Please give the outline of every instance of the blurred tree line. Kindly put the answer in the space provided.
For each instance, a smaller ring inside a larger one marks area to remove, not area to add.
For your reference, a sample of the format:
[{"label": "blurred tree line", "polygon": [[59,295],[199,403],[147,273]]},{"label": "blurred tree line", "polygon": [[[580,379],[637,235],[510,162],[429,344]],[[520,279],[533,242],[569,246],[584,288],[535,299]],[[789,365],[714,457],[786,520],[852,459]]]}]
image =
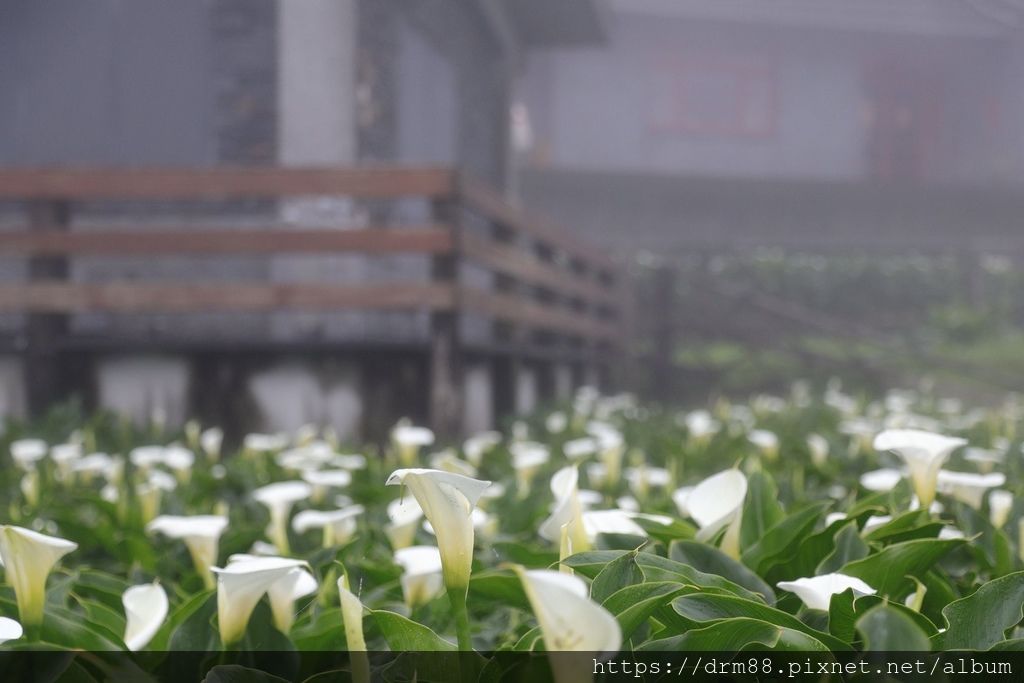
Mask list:
[{"label": "blurred tree line", "polygon": [[624,380],[634,390],[671,402],[703,400],[710,394],[745,395],[754,391],[782,391],[798,378],[823,383],[835,375],[851,386],[871,391],[914,383],[924,375],[944,384],[947,390],[979,399],[998,396],[1024,386],[1024,305],[1017,295],[1024,285],[1024,273],[1007,257],[988,254],[929,255],[817,254],[764,250],[749,253],[691,254],[675,258],[641,253],[630,266],[635,299],[632,309],[630,359]]}]

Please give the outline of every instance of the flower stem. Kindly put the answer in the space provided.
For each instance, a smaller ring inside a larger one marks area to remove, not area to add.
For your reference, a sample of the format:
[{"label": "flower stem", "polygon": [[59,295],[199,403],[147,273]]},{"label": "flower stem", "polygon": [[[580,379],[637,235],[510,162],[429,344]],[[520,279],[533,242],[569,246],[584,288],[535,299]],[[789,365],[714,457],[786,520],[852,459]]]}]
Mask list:
[{"label": "flower stem", "polygon": [[41,635],[42,627],[41,623],[23,623],[24,639],[29,642],[33,642],[41,640],[42,634]]},{"label": "flower stem", "polygon": [[472,646],[470,634],[470,628],[466,603],[467,597],[468,587],[463,589],[449,590],[449,597],[452,607],[456,624],[456,629],[459,651],[472,651]]}]

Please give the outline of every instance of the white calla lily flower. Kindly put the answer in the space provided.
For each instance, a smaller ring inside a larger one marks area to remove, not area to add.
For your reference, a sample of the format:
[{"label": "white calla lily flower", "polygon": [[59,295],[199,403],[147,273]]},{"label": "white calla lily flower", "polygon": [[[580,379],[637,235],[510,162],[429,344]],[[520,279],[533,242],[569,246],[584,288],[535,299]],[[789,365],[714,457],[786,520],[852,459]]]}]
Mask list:
[{"label": "white calla lily flower", "polygon": [[190,479],[195,460],[195,454],[190,450],[181,446],[176,445],[172,445],[164,448],[163,460],[163,464],[172,470],[179,481],[183,483]]},{"label": "white calla lily flower", "polygon": [[522,420],[517,420],[511,425],[512,442],[526,442],[530,437],[530,429],[528,424]]},{"label": "white calla lily flower", "polygon": [[[497,530],[497,520],[485,511],[479,508],[474,508],[471,513],[471,521],[475,532],[482,538],[489,538],[496,534]],[[422,528],[431,535],[436,536],[434,529],[429,520],[424,520],[422,524]]]},{"label": "white calla lily flower", "polygon": [[1005,459],[1005,451],[974,447],[966,448],[964,457],[965,461],[971,462],[977,464],[979,469],[983,474],[991,472],[994,467],[1002,463]]},{"label": "white calla lily flower", "polygon": [[[301,566],[294,569],[272,583],[267,590],[275,627],[284,634],[288,634],[294,622],[295,617],[294,602],[300,598],[314,594],[318,589],[318,584],[314,576],[305,568]],[[271,556],[263,556],[244,554],[237,554],[228,558],[228,567],[235,563],[269,559],[288,559]]]},{"label": "white calla lily flower", "polygon": [[261,557],[279,557],[280,553],[277,547],[271,543],[259,540],[253,542],[248,554],[251,555]]},{"label": "white calla lily flower", "polygon": [[590,485],[599,489],[604,488],[608,480],[607,466],[601,462],[591,462],[586,464],[585,468],[588,480]]},{"label": "white calla lily flower", "polygon": [[576,576],[551,570],[526,570],[518,566],[516,570],[519,575],[528,599],[539,624],[547,652],[575,651],[609,653],[618,651],[622,643],[622,634],[618,621],[610,612],[589,598],[586,584]]},{"label": "white calla lily flower", "polygon": [[329,463],[336,453],[333,447],[325,441],[316,441],[280,451],[274,457],[275,462],[284,469],[299,471],[312,470],[317,470]]},{"label": "white calla lily flower", "polygon": [[202,427],[199,421],[193,418],[186,421],[183,429],[185,436],[185,442],[191,448],[195,449],[199,448],[199,441]]},{"label": "white calla lily flower", "polygon": [[890,515],[872,515],[867,518],[862,530],[862,534],[866,534],[892,521],[894,516]]},{"label": "white calla lily flower", "polygon": [[923,506],[930,505],[935,496],[939,471],[954,450],[968,443],[965,439],[946,436],[932,432],[915,429],[888,429],[879,433],[875,438],[873,444],[876,450],[893,452],[903,460],[907,467],[912,485]]},{"label": "white calla lily flower", "polygon": [[163,493],[174,489],[177,485],[177,480],[165,471],[153,469],[148,471],[147,478],[136,485],[135,489],[140,505],[140,510],[143,522],[147,524],[159,514]]},{"label": "white calla lily flower", "polygon": [[305,445],[314,441],[319,437],[320,429],[316,424],[308,423],[302,425],[296,429],[293,439],[293,443],[299,446]]},{"label": "white calla lily flower", "polygon": [[847,518],[847,514],[843,512],[833,512],[827,514],[825,518],[825,524],[826,528],[830,526],[834,523],[838,521],[843,520]]},{"label": "white calla lily flower", "polygon": [[6,617],[0,617],[0,644],[12,640],[17,640],[23,636],[24,631],[20,623],[13,619]]},{"label": "white calla lily flower", "polygon": [[882,468],[863,473],[860,477],[859,482],[862,487],[870,491],[877,492],[887,492],[893,490],[903,479],[905,475],[902,471],[892,468]]},{"label": "white calla lily flower", "polygon": [[492,483],[492,485],[486,489],[479,500],[478,505],[485,508],[490,502],[503,498],[506,493],[506,489],[504,485],[500,483]]},{"label": "white calla lily flower", "polygon": [[568,418],[564,412],[557,411],[548,415],[545,420],[545,427],[547,431],[552,434],[559,434],[565,431],[568,426]]},{"label": "white calla lily flower", "polygon": [[208,459],[215,462],[220,458],[224,434],[223,430],[217,427],[212,427],[203,431],[199,437],[199,446]]},{"label": "white calla lily flower", "polygon": [[756,429],[749,432],[747,436],[748,441],[760,450],[762,454],[767,460],[773,461],[778,457],[779,443],[778,436],[772,431],[761,429]]},{"label": "white calla lily flower", "polygon": [[503,438],[500,432],[491,430],[475,434],[466,439],[463,444],[462,451],[466,459],[475,466],[479,467],[483,461],[483,456],[500,444]]},{"label": "white calla lily flower", "polygon": [[64,482],[70,481],[72,472],[71,468],[74,462],[81,458],[83,454],[83,449],[81,443],[73,441],[52,446],[50,450],[50,457],[57,466],[57,474],[59,479]]},{"label": "white calla lily flower", "polygon": [[405,603],[412,610],[429,602],[444,592],[444,581],[442,571],[442,562],[439,549],[434,546],[411,546],[395,551],[394,560],[403,570],[401,582]]},{"label": "white calla lily flower", "polygon": [[695,410],[685,416],[684,421],[690,439],[696,442],[706,442],[720,430],[721,426],[719,422],[713,418],[710,412],[706,410]]},{"label": "white calla lily flower", "polygon": [[519,441],[511,444],[508,449],[512,455],[512,465],[515,473],[519,498],[524,498],[529,495],[533,480],[541,467],[550,460],[550,451],[546,445],[531,441]]},{"label": "white calla lily flower", "polygon": [[173,539],[184,541],[193,561],[194,567],[208,589],[214,588],[214,581],[210,569],[217,561],[219,539],[228,524],[228,517],[219,515],[206,515],[184,516],[161,515],[149,523],[146,528],[147,533],[159,533]]},{"label": "white calla lily flower", "polygon": [[540,525],[539,532],[541,537],[553,543],[560,543],[563,536],[563,528],[573,553],[589,550],[591,546],[583,524],[583,509],[579,499],[578,484],[578,470],[576,466],[567,466],[557,471],[551,479],[550,486],[555,502],[552,514]]},{"label": "white calla lily flower", "polygon": [[643,498],[647,496],[651,488],[666,488],[671,482],[671,473],[665,468],[650,466],[646,464],[626,469],[626,479],[631,489],[637,497]]},{"label": "white calla lily flower", "polygon": [[826,492],[829,497],[835,500],[842,500],[848,493],[847,488],[839,484],[834,484],[829,486]]},{"label": "white calla lily flower", "polygon": [[160,629],[168,614],[169,604],[165,589],[158,583],[150,583],[130,587],[123,593],[122,598],[126,619],[126,626],[123,640],[130,651],[142,650],[152,639]]},{"label": "white calla lily flower", "polygon": [[12,459],[17,466],[25,471],[34,470],[36,463],[45,458],[49,450],[48,444],[42,439],[31,438],[15,440],[10,445],[10,452]]},{"label": "white calla lily flower", "polygon": [[407,468],[416,463],[421,448],[432,445],[435,440],[434,432],[425,427],[412,425],[408,420],[402,420],[392,429],[391,436],[392,442],[398,454],[400,463]]},{"label": "white calla lily flower", "polygon": [[563,453],[567,459],[573,462],[578,462],[597,453],[598,445],[597,441],[591,437],[582,437],[566,441],[562,446]]},{"label": "white calla lily flower", "polygon": [[600,505],[604,504],[605,500],[604,494],[591,489],[580,489],[578,492],[580,503],[584,510],[593,508]]},{"label": "white calla lily flower", "polygon": [[587,433],[596,439],[598,444],[598,456],[605,469],[605,484],[609,486],[617,485],[621,476],[622,462],[625,451],[625,444],[621,433],[613,425],[598,421],[591,421],[586,428]]},{"label": "white calla lily flower", "polygon": [[1006,477],[1001,473],[980,474],[940,470],[937,477],[937,490],[954,498],[976,509],[980,509],[986,492],[990,489],[998,488],[1006,483]]},{"label": "white calla lily flower", "polygon": [[592,544],[599,534],[617,534],[647,537],[647,532],[634,521],[632,512],[621,509],[609,509],[607,510],[587,510],[583,512],[582,519],[584,531]]},{"label": "white calla lily flower", "polygon": [[624,495],[616,499],[616,504],[620,510],[624,511],[631,514],[638,513],[640,512],[641,508],[639,501],[635,497],[628,495]]},{"label": "white calla lily flower", "polygon": [[285,434],[276,434],[250,433],[243,438],[243,450],[251,454],[262,453],[275,453],[285,449],[289,444],[289,437]]},{"label": "white calla lily flower", "polygon": [[343,469],[335,470],[303,470],[301,476],[304,481],[312,486],[310,497],[313,501],[318,503],[324,500],[329,490],[333,488],[345,488],[351,484],[352,476],[350,471]]},{"label": "white calla lily flower", "polygon": [[436,469],[454,473],[469,477],[475,477],[477,474],[477,468],[472,463],[459,459],[453,449],[445,449],[445,450],[432,454],[429,461],[431,469]]},{"label": "white calla lily flower", "polygon": [[5,569],[6,582],[13,587],[19,611],[20,622],[26,628],[35,629],[42,625],[47,577],[60,559],[78,547],[77,543],[16,526],[4,525],[0,527],[0,558]]},{"label": "white calla lily flower", "polygon": [[19,487],[29,506],[34,507],[38,506],[40,493],[40,475],[37,469],[30,469],[24,473],[19,482]]},{"label": "white calla lily flower", "polygon": [[386,485],[406,485],[420,505],[427,519],[434,528],[441,556],[444,581],[454,614],[459,647],[465,650],[472,648],[466,602],[473,555],[474,531],[471,514],[479,498],[490,482],[432,469],[398,469],[387,478]]},{"label": "white calla lily flower", "polygon": [[839,573],[832,573],[824,575],[780,582],[776,584],[779,588],[796,594],[808,608],[828,611],[832,595],[837,594],[852,588],[856,595],[868,595],[875,594],[876,590],[858,578]]},{"label": "white calla lily flower", "polygon": [[700,482],[690,493],[686,500],[686,506],[690,516],[700,527],[697,538],[705,541],[711,538],[724,527],[729,527],[722,541],[721,549],[735,559],[739,554],[739,534],[743,505],[747,491],[747,478],[737,469],[733,468],[713,475]]},{"label": "white calla lily flower", "polygon": [[235,644],[243,637],[251,614],[256,605],[275,583],[297,569],[308,567],[305,561],[278,557],[256,557],[241,559],[230,563],[224,568],[213,567],[212,570],[217,576],[218,623],[222,642],[225,647]]},{"label": "white calla lily flower", "polygon": [[134,448],[129,452],[129,460],[134,467],[143,470],[147,470],[163,462],[165,450],[163,446],[157,445],[147,445]]},{"label": "white calla lily flower", "polygon": [[489,486],[489,482],[437,470],[425,469],[401,469],[391,473],[385,484],[407,486],[435,530],[444,567],[445,583],[450,589],[463,590],[468,586],[473,549],[474,535],[471,513],[482,493]]},{"label": "white calla lily flower", "polygon": [[340,509],[331,511],[305,510],[296,514],[292,521],[292,528],[298,533],[303,533],[310,529],[319,528],[323,530],[323,547],[345,544],[352,538],[355,533],[357,525],[357,518],[365,512],[364,507],[360,505],[353,505]]},{"label": "white calla lily flower", "polygon": [[990,492],[988,496],[990,519],[993,526],[998,529],[1002,528],[1007,522],[1012,511],[1014,500],[1013,494],[1006,490],[998,489]]},{"label": "white calla lily flower", "polygon": [[100,493],[100,497],[107,502],[112,503],[117,503],[120,499],[121,494],[120,490],[117,486],[108,483],[101,488]]},{"label": "white calla lily flower", "polygon": [[71,471],[81,476],[85,482],[91,481],[92,477],[105,475],[113,465],[114,460],[108,454],[99,452],[86,455],[72,463],[70,467]]},{"label": "white calla lily flower", "polygon": [[347,470],[351,471],[365,469],[367,465],[367,461],[365,456],[360,454],[349,454],[333,453],[327,464],[334,468]]},{"label": "white calla lily flower", "polygon": [[274,543],[282,554],[290,554],[290,547],[287,531],[289,515],[294,503],[310,498],[314,487],[303,481],[285,481],[272,483],[257,489],[252,493],[253,499],[262,504],[268,509],[270,516],[270,522],[266,531],[270,540]]},{"label": "white calla lily flower", "polygon": [[877,421],[863,417],[856,417],[843,420],[838,427],[840,432],[847,435],[851,438],[850,449],[850,455],[856,455],[868,452],[872,449],[874,437],[880,427]]},{"label": "white calla lily flower", "polygon": [[346,648],[349,653],[352,679],[355,683],[370,683],[370,671],[363,626],[363,614],[364,608],[361,601],[351,590],[347,574],[343,573],[337,582],[342,617],[346,640]]},{"label": "white calla lily flower", "polygon": [[693,486],[685,486],[677,489],[672,493],[671,497],[681,517],[690,517],[688,505],[689,498],[695,487]]},{"label": "white calla lily flower", "polygon": [[402,496],[401,498],[391,501],[387,507],[387,514],[390,521],[385,530],[394,551],[412,545],[420,522],[423,516],[423,511],[418,501],[413,496]]},{"label": "white calla lily flower", "polygon": [[807,436],[806,441],[812,464],[819,468],[823,467],[826,463],[828,459],[830,448],[828,440],[819,434],[813,433]]}]

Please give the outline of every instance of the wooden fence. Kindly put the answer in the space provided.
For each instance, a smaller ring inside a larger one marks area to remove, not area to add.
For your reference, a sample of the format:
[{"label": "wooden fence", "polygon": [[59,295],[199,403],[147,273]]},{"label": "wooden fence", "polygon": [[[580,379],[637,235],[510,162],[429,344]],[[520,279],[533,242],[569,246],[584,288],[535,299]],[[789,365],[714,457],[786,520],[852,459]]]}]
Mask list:
[{"label": "wooden fence", "polygon": [[[44,396],[48,363],[57,342],[68,333],[64,317],[81,312],[134,313],[262,312],[304,310],[430,311],[430,331],[423,341],[429,353],[431,420],[442,431],[454,431],[460,412],[460,373],[464,352],[548,355],[605,363],[619,350],[624,321],[622,278],[612,259],[569,233],[528,216],[488,188],[448,168],[381,168],[339,169],[220,168],[204,169],[0,169],[0,201],[25,201],[28,211],[27,228],[0,232],[0,256],[28,259],[27,280],[0,285],[0,312],[27,312],[24,351],[32,388]],[[265,282],[198,282],[187,276],[176,280],[75,282],[68,279],[68,261],[80,256],[135,257],[308,254],[355,254],[368,255],[416,253],[431,258],[430,276],[424,280],[345,284]],[[74,207],[84,203],[121,201],[191,202],[258,199],[269,200],[310,196],[336,196],[374,203],[416,198],[429,204],[429,219],[421,224],[374,224],[364,228],[273,226],[167,226],[134,228],[119,214],[117,228],[91,225],[88,230],[74,229]],[[459,317],[469,313],[493,321],[494,334],[476,349],[460,338]],[[491,287],[470,286],[460,274],[464,262],[493,274]]]}]

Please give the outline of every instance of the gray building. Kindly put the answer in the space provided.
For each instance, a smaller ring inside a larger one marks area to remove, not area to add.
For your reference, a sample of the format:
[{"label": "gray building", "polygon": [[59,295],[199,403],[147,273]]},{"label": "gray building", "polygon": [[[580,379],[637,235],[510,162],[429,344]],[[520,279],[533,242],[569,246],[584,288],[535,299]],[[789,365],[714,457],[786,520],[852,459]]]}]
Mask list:
[{"label": "gray building", "polygon": [[[347,166],[385,163],[448,165],[506,191],[512,172],[508,113],[529,52],[595,43],[604,37],[601,13],[591,0],[504,2],[493,0],[132,0],[6,0],[0,10],[0,166]],[[331,423],[345,435],[366,427],[367,415],[423,417],[422,362],[401,353],[372,360],[329,353],[310,367],[310,354],[297,355],[304,344],[374,347],[385,340],[396,348],[422,338],[430,321],[420,314],[269,314],[193,315],[74,313],[68,321],[68,338],[115,341],[66,358],[65,373],[86,390],[87,402],[146,419],[157,413],[175,424],[197,409],[204,417],[262,429],[291,429],[305,422]],[[399,272],[410,281],[429,277],[429,259],[416,256],[247,256],[219,260],[77,257],[67,266],[70,281],[86,283],[112,278],[145,281],[184,277],[215,281],[241,277],[277,282],[375,282]],[[312,197],[276,202],[236,202],[186,206],[102,204],[78,206],[70,230],[86,231],[118,219],[139,229],[168,224],[222,227],[272,225],[362,227],[385,210],[370,203]],[[6,414],[24,414],[26,399],[17,358],[11,355],[0,369],[7,380],[0,407]],[[496,408],[487,401],[473,401],[464,422],[467,430],[490,426]],[[244,358],[238,341],[255,339],[294,349]],[[487,397],[490,374],[468,368],[466,393]],[[0,279],[22,281],[29,266],[24,260],[3,259]],[[0,330],[16,349],[24,316],[3,315]],[[512,405],[528,410],[537,391],[527,380]],[[398,205],[385,211],[414,221],[424,207]],[[23,228],[18,207],[7,207],[2,229]],[[232,416],[216,397],[238,395]]]},{"label": "gray building", "polygon": [[[530,53],[520,95],[528,110],[533,139],[522,155],[524,197],[561,220],[582,226],[607,244],[629,249],[715,249],[777,244],[810,247],[944,247],[1000,248],[1010,244],[1024,170],[1024,11],[1018,3],[1001,0],[774,0],[612,0],[605,43],[569,51]],[[975,241],[967,244],[969,224]]]}]

